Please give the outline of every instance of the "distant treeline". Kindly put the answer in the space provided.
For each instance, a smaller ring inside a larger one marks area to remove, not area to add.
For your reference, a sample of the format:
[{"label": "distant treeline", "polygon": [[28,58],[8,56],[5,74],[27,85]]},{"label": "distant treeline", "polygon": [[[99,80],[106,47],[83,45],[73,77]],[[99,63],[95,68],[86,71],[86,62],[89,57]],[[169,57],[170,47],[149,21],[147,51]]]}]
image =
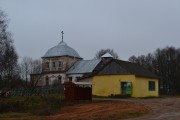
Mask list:
[{"label": "distant treeline", "polygon": [[180,48],[170,47],[160,49],[159,47],[154,53],[150,53],[146,55],[134,56],[134,55],[129,58],[129,61],[132,62],[136,63],[151,71],[160,77],[159,82],[159,90],[160,94],[171,95],[180,95]]}]

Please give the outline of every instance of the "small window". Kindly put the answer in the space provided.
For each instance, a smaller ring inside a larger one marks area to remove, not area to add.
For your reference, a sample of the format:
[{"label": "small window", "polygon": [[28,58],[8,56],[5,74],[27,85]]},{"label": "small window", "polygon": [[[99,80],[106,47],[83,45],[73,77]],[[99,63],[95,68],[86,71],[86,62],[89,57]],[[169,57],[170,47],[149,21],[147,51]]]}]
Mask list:
[{"label": "small window", "polygon": [[50,78],[46,77],[46,86],[49,86],[49,79]]},{"label": "small window", "polygon": [[63,62],[61,61],[59,61],[59,68],[62,68],[63,66]]},{"label": "small window", "polygon": [[149,81],[149,91],[155,91],[155,81]]},{"label": "small window", "polygon": [[51,63],[54,65],[52,65],[55,69],[55,62]]},{"label": "small window", "polygon": [[46,68],[49,68],[49,62],[46,62]]},{"label": "small window", "polygon": [[69,77],[69,81],[72,82],[72,77]]},{"label": "small window", "polygon": [[62,76],[58,76],[58,82],[60,82],[61,84]]},{"label": "small window", "polygon": [[81,77],[76,77],[76,82],[79,82],[80,78]]}]

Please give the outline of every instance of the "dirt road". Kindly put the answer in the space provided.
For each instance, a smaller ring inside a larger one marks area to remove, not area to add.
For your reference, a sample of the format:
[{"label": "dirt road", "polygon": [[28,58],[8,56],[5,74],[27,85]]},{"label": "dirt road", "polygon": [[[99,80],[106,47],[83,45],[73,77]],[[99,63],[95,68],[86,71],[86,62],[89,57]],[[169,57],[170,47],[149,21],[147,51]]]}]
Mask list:
[{"label": "dirt road", "polygon": [[[83,104],[72,106],[66,107],[62,109],[61,110],[60,114],[53,116],[48,117],[49,119],[58,120],[60,119],[65,120],[94,120],[98,119],[100,120],[104,120],[105,117],[111,119],[111,117],[115,117],[111,120],[116,120],[116,115],[118,115],[117,117],[118,119],[135,120],[180,120],[180,98],[161,98],[143,99],[139,99],[132,98],[128,99],[95,99],[96,101],[98,100],[107,101],[105,102],[96,103],[88,104]],[[131,116],[131,118],[127,119],[127,115],[123,116],[122,117],[122,113],[126,113],[134,111],[135,110],[136,110],[133,114],[137,112],[137,111],[141,113],[140,117],[135,116]],[[104,116],[104,118],[101,117]],[[94,118],[91,117],[96,117]]]},{"label": "dirt road", "polygon": [[[121,101],[127,101],[132,102],[136,104],[140,104],[150,107],[151,111],[150,112],[139,117],[127,119],[125,120],[180,120],[180,98],[177,98],[174,97],[170,98],[160,98],[144,99],[139,99],[135,98],[127,99],[120,99],[118,100]],[[114,100],[115,101],[119,99],[116,99],[108,99],[110,100]]]},{"label": "dirt road", "polygon": [[131,118],[138,115],[147,113],[150,109],[148,107],[138,103],[129,102],[125,101],[100,101],[102,102],[97,102],[81,104],[76,105],[72,106],[68,106],[61,109],[59,114],[52,116],[48,117],[48,119],[53,120],[110,120],[114,120],[126,118]]},{"label": "dirt road", "polygon": [[130,101],[139,103],[147,105],[152,109],[151,112],[140,117],[132,119],[132,118],[127,120],[180,120],[180,98],[159,98],[155,99],[136,99],[130,100]]}]

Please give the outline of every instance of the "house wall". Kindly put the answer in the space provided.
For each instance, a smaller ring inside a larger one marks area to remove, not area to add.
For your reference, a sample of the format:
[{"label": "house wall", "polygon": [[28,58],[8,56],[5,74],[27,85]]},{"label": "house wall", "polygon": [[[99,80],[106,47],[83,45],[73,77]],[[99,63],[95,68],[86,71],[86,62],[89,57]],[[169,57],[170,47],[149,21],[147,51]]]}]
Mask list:
[{"label": "house wall", "polygon": [[[135,96],[138,97],[144,97],[153,96],[157,96],[155,97],[159,96],[159,92],[157,91],[159,91],[158,84],[158,79],[148,78],[140,77],[136,77],[136,82],[137,88],[134,89],[137,89],[133,92],[135,92]],[[155,83],[155,91],[149,91],[149,81],[154,81]]]},{"label": "house wall", "polygon": [[84,75],[82,74],[71,74],[66,76],[69,77],[67,78],[72,77],[72,82],[77,82],[77,77],[82,77]]},{"label": "house wall", "polygon": [[111,94],[115,95],[117,94],[121,94],[120,82],[126,81],[127,82],[132,82],[134,85],[135,80],[135,76],[133,75],[96,75],[98,76],[94,76],[92,81],[93,81],[92,93],[93,95],[102,96],[111,96]]},{"label": "house wall", "polygon": [[83,82],[87,82],[92,83],[92,77],[88,78],[86,78],[80,81]]},{"label": "house wall", "polygon": [[[131,74],[133,75],[100,75],[94,76],[92,81],[93,81],[92,93],[93,95],[102,96],[108,96],[121,94],[121,82],[131,82],[132,84],[132,97],[141,97],[154,96],[158,96],[158,80],[156,79],[149,78],[135,77],[135,75]],[[155,81],[155,91],[149,91],[149,81]]]}]

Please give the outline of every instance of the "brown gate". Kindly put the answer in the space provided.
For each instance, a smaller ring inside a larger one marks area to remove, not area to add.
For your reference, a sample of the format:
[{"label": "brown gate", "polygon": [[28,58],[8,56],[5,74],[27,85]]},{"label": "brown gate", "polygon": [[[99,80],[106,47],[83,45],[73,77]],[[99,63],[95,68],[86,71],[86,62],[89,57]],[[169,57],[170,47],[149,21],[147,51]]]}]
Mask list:
[{"label": "brown gate", "polygon": [[66,82],[64,83],[65,89],[65,100],[68,101],[72,101],[87,100],[92,100],[92,85],[91,83],[79,82],[74,83],[72,82]]}]

